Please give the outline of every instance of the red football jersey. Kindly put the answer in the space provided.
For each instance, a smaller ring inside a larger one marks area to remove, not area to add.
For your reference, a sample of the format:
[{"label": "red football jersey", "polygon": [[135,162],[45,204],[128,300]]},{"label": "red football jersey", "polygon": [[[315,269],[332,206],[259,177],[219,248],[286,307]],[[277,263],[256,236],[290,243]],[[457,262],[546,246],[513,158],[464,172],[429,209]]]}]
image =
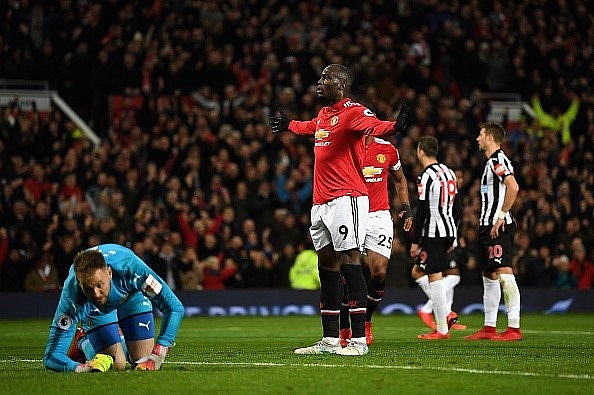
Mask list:
[{"label": "red football jersey", "polygon": [[291,121],[289,127],[291,131],[297,134],[315,136],[314,155],[313,204],[320,204],[326,203],[338,197],[348,195],[356,197],[368,194],[364,179],[361,171],[365,151],[363,138],[364,134],[378,136],[394,134],[394,121],[380,121],[372,111],[346,97],[334,105],[321,108],[316,118],[309,121]]},{"label": "red football jersey", "polygon": [[401,164],[398,151],[390,142],[374,137],[370,144],[365,146],[366,150],[365,159],[363,163],[363,175],[365,179],[368,190],[370,207],[369,210],[371,212],[390,209],[388,189],[389,170],[397,170],[401,168]]}]

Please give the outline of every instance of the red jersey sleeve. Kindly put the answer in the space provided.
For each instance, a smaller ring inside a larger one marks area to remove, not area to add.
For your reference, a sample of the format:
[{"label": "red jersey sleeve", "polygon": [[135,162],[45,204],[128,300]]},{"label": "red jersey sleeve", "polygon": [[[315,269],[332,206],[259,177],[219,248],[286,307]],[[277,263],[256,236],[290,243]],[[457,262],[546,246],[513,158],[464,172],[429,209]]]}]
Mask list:
[{"label": "red jersey sleeve", "polygon": [[364,106],[357,106],[349,108],[350,121],[350,125],[353,130],[361,131],[365,134],[376,136],[383,136],[397,134],[394,130],[395,121],[383,121],[377,118],[373,112]]},{"label": "red jersey sleeve", "polygon": [[314,135],[317,127],[317,117],[309,121],[301,121],[291,120],[289,124],[289,130],[296,134],[301,135]]}]

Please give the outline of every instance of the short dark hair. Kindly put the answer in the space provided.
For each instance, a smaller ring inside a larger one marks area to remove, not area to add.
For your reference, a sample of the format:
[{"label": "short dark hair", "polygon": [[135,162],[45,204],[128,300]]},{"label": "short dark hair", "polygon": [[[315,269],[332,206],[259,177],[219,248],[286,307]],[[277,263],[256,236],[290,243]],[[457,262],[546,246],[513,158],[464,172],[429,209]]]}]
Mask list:
[{"label": "short dark hair", "polygon": [[479,129],[485,129],[486,133],[490,134],[493,138],[496,143],[501,144],[506,135],[506,131],[504,127],[500,124],[496,122],[492,121],[488,121],[481,124]]},{"label": "short dark hair", "polygon": [[99,250],[93,249],[81,251],[75,255],[73,262],[75,275],[78,277],[84,278],[95,273],[99,269],[103,269],[107,268],[107,264],[103,255]]},{"label": "short dark hair", "polygon": [[336,74],[336,78],[346,85],[349,90],[353,83],[353,74],[351,70],[347,67],[343,65],[339,64],[330,64],[327,68]]},{"label": "short dark hair", "polygon": [[432,158],[436,158],[438,153],[438,142],[436,138],[432,136],[421,136],[418,142],[417,149],[424,151],[427,156]]}]

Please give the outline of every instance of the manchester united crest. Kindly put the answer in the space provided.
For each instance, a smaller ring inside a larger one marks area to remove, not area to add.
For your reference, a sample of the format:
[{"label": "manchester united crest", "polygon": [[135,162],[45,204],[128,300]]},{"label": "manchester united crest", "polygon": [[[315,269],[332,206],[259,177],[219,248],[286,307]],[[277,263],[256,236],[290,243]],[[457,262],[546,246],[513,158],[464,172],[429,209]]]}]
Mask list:
[{"label": "manchester united crest", "polygon": [[382,164],[385,163],[386,159],[386,156],[383,154],[379,154],[376,156],[376,160],[380,163]]},{"label": "manchester united crest", "polygon": [[339,120],[338,116],[333,116],[331,119],[331,126],[335,126],[338,122]]}]

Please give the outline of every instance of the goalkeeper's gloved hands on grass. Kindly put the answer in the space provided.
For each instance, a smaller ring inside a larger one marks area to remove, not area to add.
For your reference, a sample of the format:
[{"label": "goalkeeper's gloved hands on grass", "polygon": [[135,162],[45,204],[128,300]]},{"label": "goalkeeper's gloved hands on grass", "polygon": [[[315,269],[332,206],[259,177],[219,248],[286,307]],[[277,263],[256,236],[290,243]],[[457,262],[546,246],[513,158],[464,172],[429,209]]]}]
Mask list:
[{"label": "goalkeeper's gloved hands on grass", "polygon": [[109,370],[113,364],[114,361],[112,356],[105,354],[96,354],[94,358],[90,361],[84,364],[79,364],[75,370],[76,373],[93,372],[105,372]]},{"label": "goalkeeper's gloved hands on grass", "polygon": [[408,128],[414,124],[414,113],[412,107],[405,103],[401,105],[399,113],[397,117],[396,122],[394,125],[394,131],[397,133],[405,133]]},{"label": "goalkeeper's gloved hands on grass", "polygon": [[143,357],[136,361],[135,370],[150,370],[152,371],[160,369],[168,353],[169,348],[155,343],[151,354]]},{"label": "goalkeeper's gloved hands on grass", "polygon": [[105,372],[110,369],[114,361],[112,356],[105,354],[96,354],[94,358],[89,362],[90,372]]},{"label": "goalkeeper's gloved hands on grass", "polygon": [[273,134],[276,134],[288,130],[289,124],[291,120],[279,106],[278,110],[279,116],[271,115],[269,123]]}]

